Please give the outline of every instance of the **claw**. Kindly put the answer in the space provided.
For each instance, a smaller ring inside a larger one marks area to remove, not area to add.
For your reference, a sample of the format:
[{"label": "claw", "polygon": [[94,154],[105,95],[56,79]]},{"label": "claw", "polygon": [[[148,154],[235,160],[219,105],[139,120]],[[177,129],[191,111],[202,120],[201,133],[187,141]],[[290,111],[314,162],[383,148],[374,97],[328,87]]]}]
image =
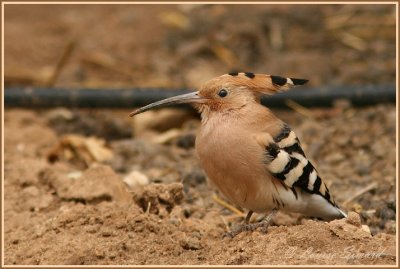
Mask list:
[{"label": "claw", "polygon": [[[233,238],[239,234],[246,231],[251,231],[251,232],[261,227],[260,231],[265,234],[268,232],[268,227],[269,227],[274,215],[275,215],[277,211],[275,208],[265,219],[259,222],[250,224],[245,222],[245,224],[241,225],[238,227],[229,232],[224,233],[223,238],[228,237],[232,239]],[[250,219],[250,217],[247,218]]]},{"label": "claw", "polygon": [[252,232],[256,230],[257,228],[261,227],[261,232],[265,234],[267,233],[268,228],[270,224],[269,222],[262,221],[257,223],[251,224],[245,224],[240,226],[233,230],[229,232],[224,233],[223,238],[228,237],[232,239],[233,238],[239,234],[243,232],[247,232],[248,231]]}]

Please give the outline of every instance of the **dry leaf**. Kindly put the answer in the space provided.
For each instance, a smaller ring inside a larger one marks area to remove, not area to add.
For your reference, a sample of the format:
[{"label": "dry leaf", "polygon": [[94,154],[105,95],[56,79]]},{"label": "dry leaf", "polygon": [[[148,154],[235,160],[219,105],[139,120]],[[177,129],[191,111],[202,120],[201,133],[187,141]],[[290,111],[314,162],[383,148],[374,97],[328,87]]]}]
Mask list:
[{"label": "dry leaf", "polygon": [[112,150],[105,146],[105,140],[94,137],[86,137],[73,134],[62,136],[59,142],[49,153],[47,157],[50,162],[61,160],[73,163],[83,168],[87,168],[91,164],[95,162],[103,162],[109,160],[113,158],[113,154]]}]

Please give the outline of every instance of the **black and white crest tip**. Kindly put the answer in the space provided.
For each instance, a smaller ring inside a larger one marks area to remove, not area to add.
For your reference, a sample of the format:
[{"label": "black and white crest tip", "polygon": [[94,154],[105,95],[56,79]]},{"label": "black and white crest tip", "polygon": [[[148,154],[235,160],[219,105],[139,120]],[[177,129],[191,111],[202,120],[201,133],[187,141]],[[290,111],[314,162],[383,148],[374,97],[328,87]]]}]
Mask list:
[{"label": "black and white crest tip", "polygon": [[282,86],[286,84],[287,82],[287,78],[282,77],[273,75],[271,75],[271,77],[272,83],[277,85]]},{"label": "black and white crest tip", "polygon": [[244,73],[246,77],[251,78],[251,79],[255,77],[255,74],[251,72],[246,72]]},{"label": "black and white crest tip", "polygon": [[303,85],[305,84],[310,80],[304,79],[290,78],[290,79],[293,83],[293,85]]},{"label": "black and white crest tip", "polygon": [[273,84],[280,86],[285,86],[283,85],[288,84],[292,86],[303,85],[309,81],[305,79],[291,78],[287,78],[279,76],[271,75],[271,79]]},{"label": "black and white crest tip", "polygon": [[236,76],[240,75],[245,76],[251,79],[253,79],[255,76],[255,74],[251,72],[241,72],[243,73],[235,72],[231,72],[227,74],[231,76]]}]

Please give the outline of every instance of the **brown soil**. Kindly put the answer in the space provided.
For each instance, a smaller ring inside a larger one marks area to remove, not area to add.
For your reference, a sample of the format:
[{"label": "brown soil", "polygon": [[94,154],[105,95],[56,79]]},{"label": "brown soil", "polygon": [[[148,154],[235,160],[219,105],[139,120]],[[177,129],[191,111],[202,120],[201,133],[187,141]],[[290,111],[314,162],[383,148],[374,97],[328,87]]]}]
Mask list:
[{"label": "brown soil", "polygon": [[[232,239],[223,237],[224,233],[242,221],[243,216],[218,203],[214,195],[219,193],[210,186],[200,166],[193,145],[200,121],[193,111],[167,109],[144,114],[132,120],[127,117],[129,111],[63,109],[35,110],[5,108],[4,174],[4,264],[13,264],[230,264],[396,264],[396,163],[395,134],[396,110],[394,105],[385,104],[364,108],[355,108],[342,101],[330,109],[310,109],[306,114],[287,110],[275,110],[276,114],[291,125],[301,140],[305,151],[329,186],[337,202],[350,213],[348,219],[326,222],[305,218],[296,214],[278,213],[267,233],[245,232]],[[303,75],[314,80],[312,85],[381,83],[394,82],[394,11],[388,6],[272,6],[250,7],[204,5],[200,6],[70,6],[24,6],[5,7],[6,85],[44,85],[69,39],[79,43],[54,85],[59,87],[184,86],[196,87],[201,82],[234,68],[281,74]],[[343,38],[343,29],[361,37],[364,41]],[[359,26],[366,16],[373,26],[381,24],[381,28]],[[260,54],[266,45],[272,53]],[[324,21],[323,27],[315,29],[315,23]],[[279,31],[286,33],[280,43]],[[202,19],[207,15],[210,20],[206,23]]]}]

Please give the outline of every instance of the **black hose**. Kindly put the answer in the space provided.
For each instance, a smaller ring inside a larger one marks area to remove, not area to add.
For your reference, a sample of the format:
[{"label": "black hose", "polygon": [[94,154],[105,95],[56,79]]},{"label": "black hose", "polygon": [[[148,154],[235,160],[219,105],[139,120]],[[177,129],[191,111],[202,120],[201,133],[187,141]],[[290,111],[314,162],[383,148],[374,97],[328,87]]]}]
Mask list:
[{"label": "black hose", "polygon": [[[5,88],[5,107],[27,107],[31,108],[56,107],[62,106],[67,107],[94,108],[130,108],[139,107],[169,97],[190,92],[192,90],[184,89],[175,90],[149,88],[145,89],[83,89],[71,90],[51,88]],[[347,99],[355,106],[359,106],[372,105],[380,103],[396,103],[396,87],[392,84],[388,85],[343,86],[325,87],[312,89],[304,88],[298,88],[287,92],[281,93],[271,96],[266,96],[262,98],[262,103],[269,107],[287,107],[286,100],[290,99],[306,107],[322,107],[331,106],[336,99]]]},{"label": "black hose", "polygon": [[351,86],[338,86],[324,87],[312,89],[304,89],[300,88],[286,92],[277,94],[273,96],[263,98],[262,103],[270,107],[284,107],[287,100],[290,99],[306,107],[323,107],[332,106],[335,100],[345,99],[351,102],[353,106],[362,106],[373,105],[381,103],[396,103],[396,86],[393,84],[388,84],[384,85],[373,85]]}]

